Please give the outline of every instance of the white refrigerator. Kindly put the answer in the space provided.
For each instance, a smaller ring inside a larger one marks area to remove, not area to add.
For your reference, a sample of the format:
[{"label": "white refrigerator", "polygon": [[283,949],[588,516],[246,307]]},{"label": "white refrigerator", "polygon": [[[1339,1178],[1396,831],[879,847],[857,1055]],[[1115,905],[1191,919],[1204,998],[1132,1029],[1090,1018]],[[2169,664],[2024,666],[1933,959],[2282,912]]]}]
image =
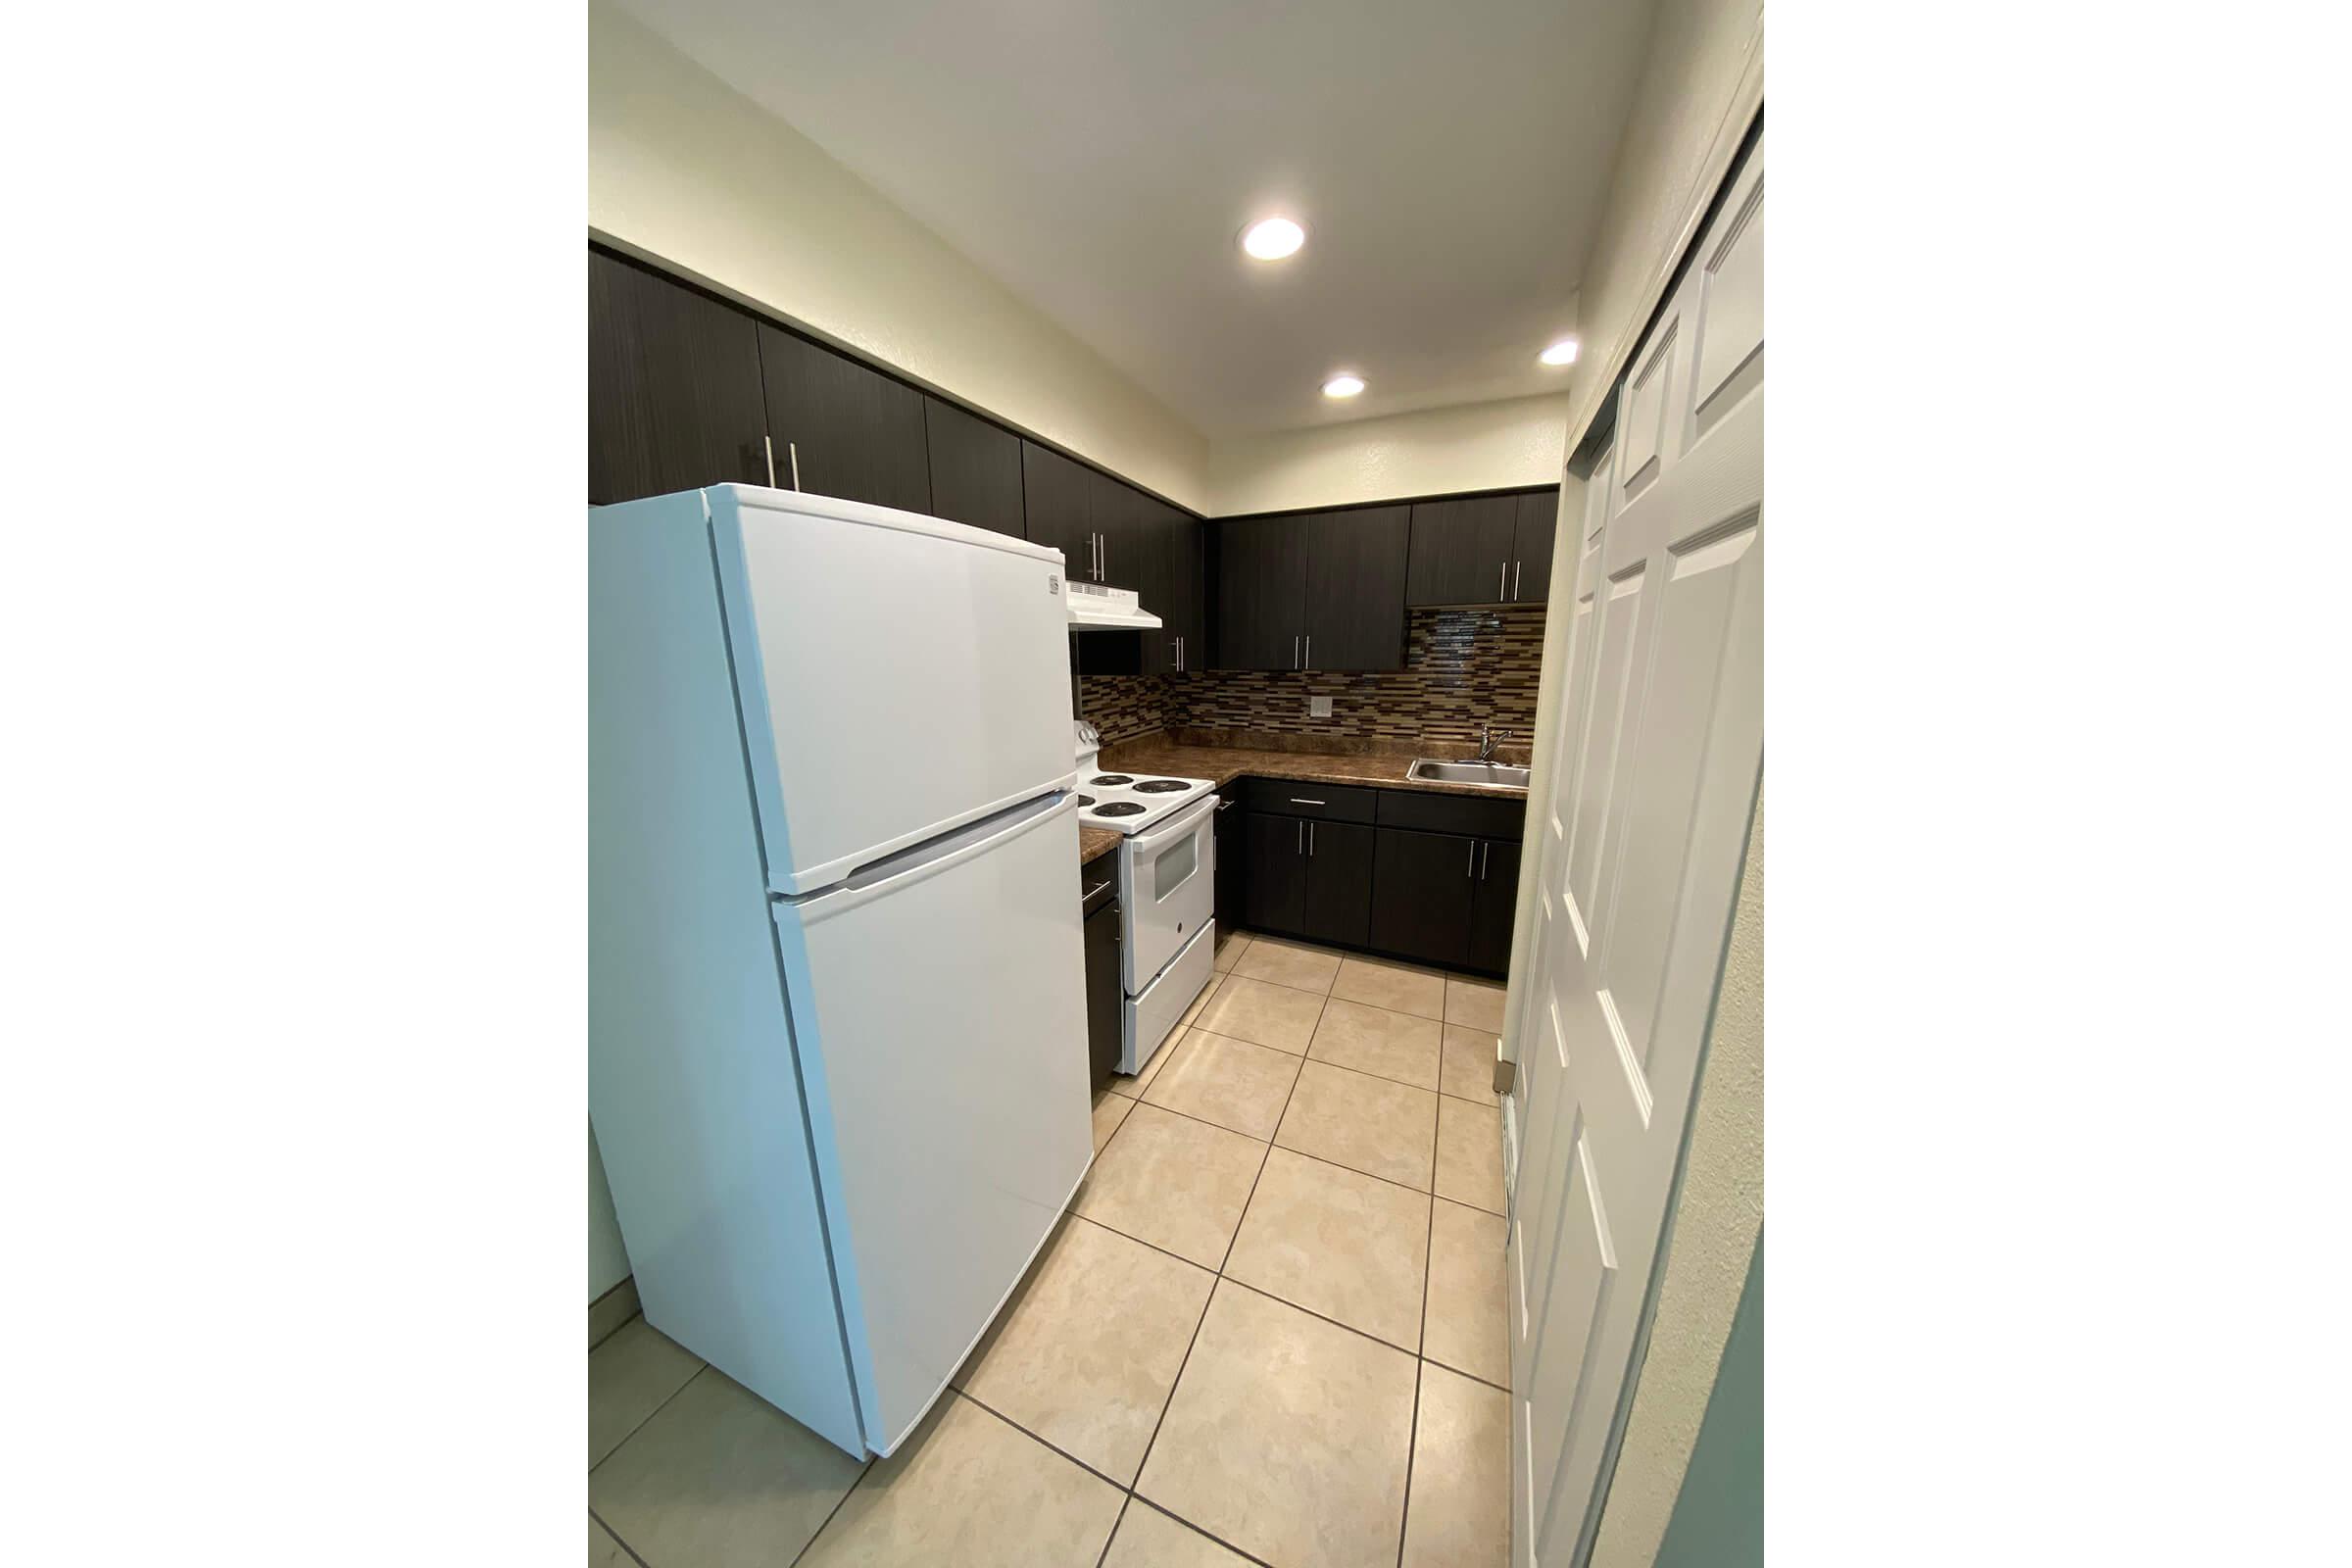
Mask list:
[{"label": "white refrigerator", "polygon": [[1061,554],[941,519],[793,492],[727,486],[590,510],[590,1110],[646,1317],[658,1329],[852,1454],[891,1452],[927,1410],[1033,1259],[1093,1157]]}]

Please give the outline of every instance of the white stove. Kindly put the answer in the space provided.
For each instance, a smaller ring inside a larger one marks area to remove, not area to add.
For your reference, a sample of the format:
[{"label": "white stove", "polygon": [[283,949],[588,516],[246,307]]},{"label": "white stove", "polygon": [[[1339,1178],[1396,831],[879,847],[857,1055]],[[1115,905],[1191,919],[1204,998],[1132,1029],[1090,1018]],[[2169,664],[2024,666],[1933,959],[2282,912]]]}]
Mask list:
[{"label": "white stove", "polygon": [[1091,763],[1077,774],[1081,821],[1084,825],[1112,829],[1131,836],[1144,832],[1214,792],[1212,781],[1129,773],[1091,771]]}]

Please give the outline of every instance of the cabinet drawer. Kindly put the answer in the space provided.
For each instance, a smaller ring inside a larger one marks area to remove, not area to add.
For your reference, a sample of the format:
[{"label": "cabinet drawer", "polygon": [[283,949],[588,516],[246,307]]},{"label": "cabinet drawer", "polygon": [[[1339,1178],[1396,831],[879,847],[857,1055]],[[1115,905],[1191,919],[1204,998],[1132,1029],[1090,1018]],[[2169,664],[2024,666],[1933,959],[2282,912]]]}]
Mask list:
[{"label": "cabinet drawer", "polygon": [[1248,778],[1236,781],[1246,809],[1314,819],[1371,823],[1375,821],[1379,792],[1368,788],[1257,778]]},{"label": "cabinet drawer", "polygon": [[1396,791],[1378,791],[1378,821],[1380,825],[1511,841],[1521,840],[1527,806],[1525,797],[1505,799]]}]

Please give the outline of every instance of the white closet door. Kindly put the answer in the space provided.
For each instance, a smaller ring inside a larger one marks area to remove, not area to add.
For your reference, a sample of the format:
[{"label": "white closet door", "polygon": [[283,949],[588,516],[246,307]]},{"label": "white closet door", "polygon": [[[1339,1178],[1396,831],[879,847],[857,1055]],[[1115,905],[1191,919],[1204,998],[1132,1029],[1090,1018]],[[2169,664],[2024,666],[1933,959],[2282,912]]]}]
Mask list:
[{"label": "white closet door", "polygon": [[1578,571],[1568,691],[1543,833],[1540,927],[1516,1095],[1524,1142],[1510,1207],[1516,1561],[1579,1565],[1589,1553],[1597,1491],[1619,1430],[1730,927],[1762,752],[1762,150],[1758,145],[1698,247],[1697,258],[1636,358],[1621,399],[1612,464],[1595,473],[1603,521],[1589,532]]}]

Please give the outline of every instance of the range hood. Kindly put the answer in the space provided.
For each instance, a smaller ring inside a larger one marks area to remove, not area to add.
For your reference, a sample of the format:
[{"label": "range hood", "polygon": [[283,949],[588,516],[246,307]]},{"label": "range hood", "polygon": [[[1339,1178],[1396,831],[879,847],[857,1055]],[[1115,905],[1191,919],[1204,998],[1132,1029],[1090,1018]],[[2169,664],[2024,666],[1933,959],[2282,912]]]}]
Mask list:
[{"label": "range hood", "polygon": [[1065,599],[1070,626],[1074,630],[1145,630],[1160,628],[1163,623],[1159,617],[1142,610],[1137,591],[1072,581],[1065,580]]}]

